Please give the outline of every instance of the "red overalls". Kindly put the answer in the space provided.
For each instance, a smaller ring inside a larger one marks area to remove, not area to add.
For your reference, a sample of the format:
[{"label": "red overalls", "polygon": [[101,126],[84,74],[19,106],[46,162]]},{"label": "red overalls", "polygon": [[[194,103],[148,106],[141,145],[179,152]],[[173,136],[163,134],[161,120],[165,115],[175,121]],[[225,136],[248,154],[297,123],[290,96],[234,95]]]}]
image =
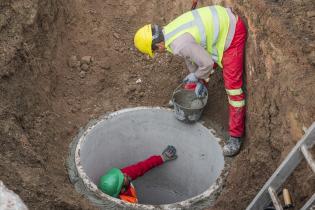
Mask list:
[{"label": "red overalls", "polygon": [[[122,172],[131,178],[131,180],[134,180],[143,175],[147,172],[153,168],[163,164],[163,159],[158,155],[154,155],[156,156],[152,156],[145,160],[121,169]],[[124,193],[119,194],[120,199],[129,202],[134,203],[138,203],[138,201],[135,189],[131,184]]]},{"label": "red overalls", "polygon": [[[242,20],[238,17],[235,30],[235,34],[229,47],[223,54],[222,62],[223,68],[223,75],[225,88],[228,96],[229,102],[229,132],[230,136],[237,137],[241,137],[244,135],[245,121],[245,95],[242,89],[243,83],[243,59],[247,32],[246,33],[246,28]],[[195,83],[187,83],[184,88],[187,89],[195,89],[196,85]],[[217,68],[217,64],[215,63],[213,68]],[[208,84],[203,80],[201,81],[206,85]]]},{"label": "red overalls", "polygon": [[223,75],[225,88],[228,95],[229,103],[229,132],[230,136],[237,137],[241,137],[244,135],[245,121],[245,94],[242,89],[243,83],[243,71],[244,51],[247,33],[245,25],[242,20],[238,17],[235,30],[235,34],[229,47],[223,54],[222,62],[223,68]]}]

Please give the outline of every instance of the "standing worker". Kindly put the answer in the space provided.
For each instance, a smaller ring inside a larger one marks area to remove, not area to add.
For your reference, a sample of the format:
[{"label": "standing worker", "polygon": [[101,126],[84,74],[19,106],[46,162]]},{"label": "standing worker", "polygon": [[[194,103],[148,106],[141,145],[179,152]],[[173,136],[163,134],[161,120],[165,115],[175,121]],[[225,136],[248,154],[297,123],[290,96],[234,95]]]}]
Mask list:
[{"label": "standing worker", "polygon": [[243,59],[246,36],[246,28],[242,20],[229,9],[219,6],[209,6],[187,12],[178,17],[163,28],[155,24],[148,24],[138,30],[135,35],[134,40],[134,44],[138,50],[152,57],[155,52],[163,52],[167,51],[184,58],[190,73],[184,78],[185,88],[194,89],[197,96],[202,98],[207,92],[206,81],[209,79],[210,73],[216,66],[223,68],[224,83],[229,101],[229,132],[230,136],[226,141],[223,151],[225,156],[234,156],[239,152],[242,143],[241,138],[244,134],[245,120],[245,95],[242,89]]},{"label": "standing worker", "polygon": [[173,160],[177,158],[176,150],[174,146],[169,146],[163,151],[162,155],[156,155],[152,156],[145,160],[121,169],[113,168],[104,175],[100,177],[99,185],[99,189],[103,192],[110,196],[115,197],[127,202],[134,203],[138,203],[136,191],[134,187],[131,182],[132,181],[143,175],[147,172],[156,167],[168,161]]}]

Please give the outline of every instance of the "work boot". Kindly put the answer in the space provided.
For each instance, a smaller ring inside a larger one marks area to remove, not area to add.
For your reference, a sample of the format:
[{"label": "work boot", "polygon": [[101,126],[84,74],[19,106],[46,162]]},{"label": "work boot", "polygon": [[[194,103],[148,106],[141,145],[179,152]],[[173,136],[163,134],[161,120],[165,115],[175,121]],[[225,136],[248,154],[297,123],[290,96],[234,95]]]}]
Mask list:
[{"label": "work boot", "polygon": [[225,156],[229,157],[234,156],[239,153],[241,146],[242,142],[240,138],[234,137],[231,136],[226,142],[225,146],[223,148],[223,152],[224,156]]}]

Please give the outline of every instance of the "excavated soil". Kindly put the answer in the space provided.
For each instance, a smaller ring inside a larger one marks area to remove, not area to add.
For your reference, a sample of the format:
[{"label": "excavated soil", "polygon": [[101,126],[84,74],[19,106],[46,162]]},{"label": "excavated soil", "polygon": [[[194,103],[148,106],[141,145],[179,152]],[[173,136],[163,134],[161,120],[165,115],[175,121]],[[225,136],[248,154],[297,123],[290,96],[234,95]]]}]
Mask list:
[{"label": "excavated soil", "polygon": [[[120,0],[114,1],[84,0],[0,0],[0,142],[0,179],[11,189],[21,196],[30,209],[96,209],[90,203],[74,190],[68,179],[65,163],[69,144],[80,128],[86,124],[89,120],[118,109],[137,106],[163,106],[167,104],[173,91],[187,73],[186,67],[181,59],[170,55],[158,55],[152,60],[138,53],[133,46],[133,35],[137,28],[147,23],[154,22],[163,25],[178,15],[189,10],[191,1],[178,0],[170,1]],[[212,2],[232,6],[243,17],[248,27],[249,34],[246,51],[246,70],[245,74],[247,98],[247,118],[245,143],[241,152],[237,157],[231,160],[231,167],[222,193],[213,209],[220,210],[245,209],[265,182],[289,152],[315,118],[315,102],[313,98],[315,87],[315,39],[314,34],[315,6],[312,0],[283,0],[223,1],[217,0]],[[203,120],[217,130],[219,136],[226,137],[228,124],[227,99],[224,90],[221,71],[217,71],[212,77],[209,88],[209,103],[204,112]],[[287,184],[299,208],[315,190],[315,178],[304,163],[292,176]],[[88,64],[79,66],[75,56],[79,59],[84,56],[92,56],[92,61],[85,59]],[[208,5],[212,1],[204,0],[199,6]]]}]

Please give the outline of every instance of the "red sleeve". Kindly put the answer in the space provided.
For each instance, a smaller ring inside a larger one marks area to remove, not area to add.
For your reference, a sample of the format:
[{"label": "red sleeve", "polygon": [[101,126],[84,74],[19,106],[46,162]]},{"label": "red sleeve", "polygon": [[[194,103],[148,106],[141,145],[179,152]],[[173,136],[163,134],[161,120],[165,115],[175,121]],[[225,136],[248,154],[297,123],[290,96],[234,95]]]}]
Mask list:
[{"label": "red sleeve", "polygon": [[156,156],[152,156],[145,160],[129,166],[125,167],[121,169],[122,172],[130,177],[131,177],[132,180],[134,180],[143,175],[147,172],[153,168],[163,164],[163,159],[158,155],[154,155]]}]

